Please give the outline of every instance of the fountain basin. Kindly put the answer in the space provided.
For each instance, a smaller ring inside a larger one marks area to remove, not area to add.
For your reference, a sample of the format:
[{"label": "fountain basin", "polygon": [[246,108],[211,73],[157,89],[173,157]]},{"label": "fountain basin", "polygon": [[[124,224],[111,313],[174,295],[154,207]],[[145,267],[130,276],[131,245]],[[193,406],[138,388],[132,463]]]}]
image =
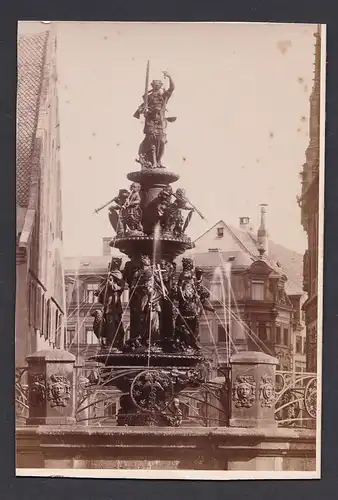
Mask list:
[{"label": "fountain basin", "polygon": [[136,352],[129,353],[117,352],[109,352],[109,348],[106,352],[103,351],[88,359],[101,363],[107,367],[142,367],[146,368],[150,367],[173,368],[171,367],[186,368],[196,367],[204,361],[204,357],[198,353],[177,352],[173,353],[157,352],[151,352],[150,358],[147,351],[138,353]]},{"label": "fountain basin", "polygon": [[183,235],[179,237],[176,237],[168,235],[161,235],[159,239],[155,239],[154,235],[130,235],[122,237],[114,237],[110,243],[110,246],[118,249],[130,258],[134,257],[136,253],[139,255],[143,254],[152,255],[155,243],[161,245],[161,256],[162,258],[171,260],[185,252],[187,250],[194,248],[194,244],[189,237]]},{"label": "fountain basin", "polygon": [[154,184],[154,183],[166,185],[175,182],[179,179],[179,175],[175,173],[171,172],[164,167],[159,167],[155,168],[147,168],[149,169],[143,168],[142,170],[128,173],[127,176],[128,179],[134,182]]}]

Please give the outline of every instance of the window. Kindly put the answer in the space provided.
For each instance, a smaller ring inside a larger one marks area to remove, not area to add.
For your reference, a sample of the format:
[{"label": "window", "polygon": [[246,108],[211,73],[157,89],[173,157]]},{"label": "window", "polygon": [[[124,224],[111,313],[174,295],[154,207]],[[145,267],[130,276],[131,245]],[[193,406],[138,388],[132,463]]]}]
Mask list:
[{"label": "window", "polygon": [[263,341],[270,340],[270,324],[266,322],[258,322],[257,325],[257,332],[259,339],[261,339]]},{"label": "window", "polygon": [[31,326],[35,327],[36,319],[36,305],[37,299],[36,301],[37,291],[36,285],[32,280],[29,285],[29,326]]},{"label": "window", "polygon": [[289,346],[289,332],[288,328],[285,328],[284,326],[283,333],[283,344],[287,346],[288,344]]},{"label": "window", "polygon": [[228,327],[227,325],[225,329],[224,326],[220,324],[218,324],[218,342],[227,342],[228,334]]},{"label": "window", "polygon": [[98,289],[98,284],[94,283],[96,284],[89,283],[86,287],[86,299],[87,303],[93,303],[97,302],[98,298],[95,295],[95,291],[99,290]]},{"label": "window", "polygon": [[75,336],[75,328],[67,328],[66,333],[66,345],[69,346],[74,342]]},{"label": "window", "polygon": [[304,338],[303,341],[303,354],[306,354],[306,338]]},{"label": "window", "polygon": [[55,316],[55,339],[56,347],[59,348],[61,347],[61,341],[62,323],[62,317],[59,311],[57,310],[56,309]]},{"label": "window", "polygon": [[44,294],[42,294],[41,299],[41,330],[40,335],[44,335],[45,329],[45,298]]},{"label": "window", "polygon": [[218,227],[217,230],[217,236],[218,238],[222,238],[224,235],[224,228],[222,227]]},{"label": "window", "polygon": [[295,371],[298,372],[302,372],[302,365],[300,363],[296,363],[295,366]]},{"label": "window", "polygon": [[189,408],[188,404],[184,402],[180,402],[179,405],[180,408],[182,412],[182,417],[184,418],[188,418],[189,416]]},{"label": "window", "polygon": [[42,293],[41,288],[37,288],[36,293],[36,301],[35,320],[35,328],[40,331],[40,335],[41,334],[42,324],[42,320],[43,316],[41,315],[42,305],[41,306],[42,298]]},{"label": "window", "polygon": [[302,337],[298,335],[296,335],[296,353],[300,353],[301,355],[302,351]]},{"label": "window", "polygon": [[281,328],[280,326],[276,326],[276,344],[280,345],[281,343]]},{"label": "window", "polygon": [[117,410],[117,405],[115,401],[114,403],[110,404],[104,410],[104,416],[108,418],[116,418]]},{"label": "window", "polygon": [[59,325],[59,313],[57,309],[55,312],[55,334],[58,335]]},{"label": "window", "polygon": [[45,335],[45,339],[48,339],[50,336],[50,318],[51,314],[50,307],[51,309],[50,303],[50,299],[48,299],[46,303],[46,320]]},{"label": "window", "polygon": [[264,300],[264,282],[252,282],[252,300]]},{"label": "window", "polygon": [[98,339],[94,333],[95,332],[91,329],[87,329],[86,332],[86,343],[89,344],[99,344],[99,340]]},{"label": "window", "polygon": [[211,283],[210,290],[210,300],[213,301],[218,301],[223,302],[224,298],[224,296],[223,298],[224,293],[222,289],[222,284],[219,282],[213,282],[215,283]]}]

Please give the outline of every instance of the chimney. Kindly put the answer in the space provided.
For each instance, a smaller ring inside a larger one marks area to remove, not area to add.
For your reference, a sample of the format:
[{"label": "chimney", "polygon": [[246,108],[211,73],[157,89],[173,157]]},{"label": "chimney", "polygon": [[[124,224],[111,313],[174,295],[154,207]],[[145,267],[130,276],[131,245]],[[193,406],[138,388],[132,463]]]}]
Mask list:
[{"label": "chimney", "polygon": [[239,228],[246,231],[250,231],[252,229],[250,223],[250,218],[248,217],[240,217],[239,220]]},{"label": "chimney", "polygon": [[103,255],[106,256],[107,256],[111,255],[111,251],[112,249],[109,244],[110,244],[111,238],[109,237],[103,237],[102,240],[103,247],[102,245]]},{"label": "chimney", "polygon": [[257,234],[257,243],[258,251],[260,255],[261,259],[268,251],[268,233],[266,225],[266,209],[267,205],[266,204],[262,204],[260,205],[261,209],[261,221]]}]

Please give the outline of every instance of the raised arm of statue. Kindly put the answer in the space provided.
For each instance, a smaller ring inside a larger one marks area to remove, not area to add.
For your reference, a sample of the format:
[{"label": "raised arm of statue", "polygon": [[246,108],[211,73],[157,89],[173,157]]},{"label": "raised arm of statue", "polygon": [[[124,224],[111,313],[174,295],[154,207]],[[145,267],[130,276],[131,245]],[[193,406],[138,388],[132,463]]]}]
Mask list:
[{"label": "raised arm of statue", "polygon": [[167,71],[163,71],[163,75],[168,78],[169,82],[169,88],[165,91],[169,98],[175,89],[175,85],[173,81],[171,76],[170,75]]}]

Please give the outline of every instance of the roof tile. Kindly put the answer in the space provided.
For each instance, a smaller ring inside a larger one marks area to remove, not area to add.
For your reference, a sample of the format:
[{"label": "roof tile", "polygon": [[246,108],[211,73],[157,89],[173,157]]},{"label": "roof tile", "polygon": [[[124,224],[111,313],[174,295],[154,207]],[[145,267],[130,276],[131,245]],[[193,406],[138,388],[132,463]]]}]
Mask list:
[{"label": "roof tile", "polygon": [[17,204],[22,207],[27,207],[29,199],[33,148],[39,112],[39,101],[42,85],[46,46],[48,38],[48,30],[39,34],[26,36],[22,35],[18,37],[18,70],[17,93]]}]

